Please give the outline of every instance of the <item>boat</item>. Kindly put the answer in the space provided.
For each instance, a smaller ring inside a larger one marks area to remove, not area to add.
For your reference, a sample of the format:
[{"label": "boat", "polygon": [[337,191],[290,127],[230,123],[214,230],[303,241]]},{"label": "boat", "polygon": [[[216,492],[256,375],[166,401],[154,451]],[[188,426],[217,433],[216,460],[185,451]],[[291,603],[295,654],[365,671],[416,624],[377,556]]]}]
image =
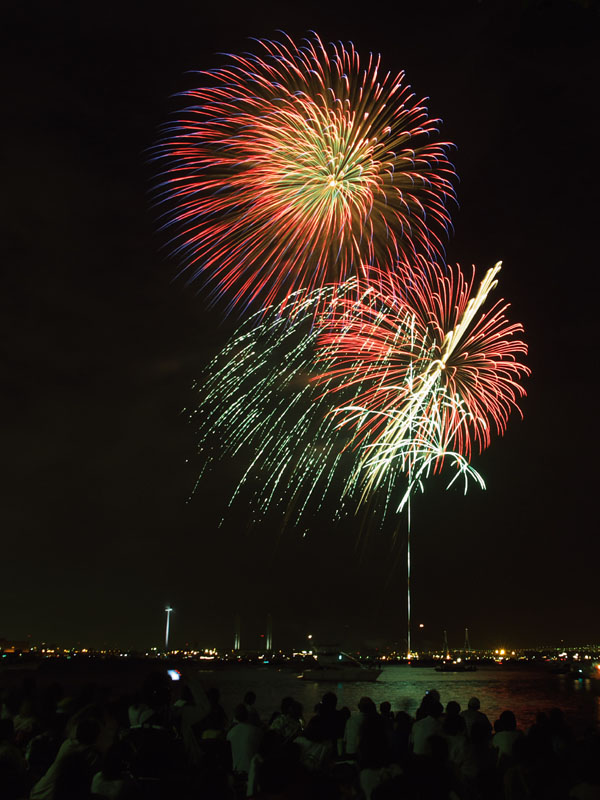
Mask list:
[{"label": "boat", "polygon": [[333,648],[320,647],[315,649],[314,658],[314,664],[307,668],[299,675],[299,679],[307,681],[350,682],[375,682],[383,670],[379,667],[364,665],[356,659],[344,652]]},{"label": "boat", "polygon": [[456,661],[445,661],[435,667],[435,672],[473,672],[478,669],[474,663],[458,660]]}]

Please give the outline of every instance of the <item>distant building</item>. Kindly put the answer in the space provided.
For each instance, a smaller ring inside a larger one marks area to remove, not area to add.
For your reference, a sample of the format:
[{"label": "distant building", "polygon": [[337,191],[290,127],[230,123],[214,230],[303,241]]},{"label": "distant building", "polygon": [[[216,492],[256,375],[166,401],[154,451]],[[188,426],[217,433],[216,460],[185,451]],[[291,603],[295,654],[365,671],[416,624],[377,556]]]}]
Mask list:
[{"label": "distant building", "polygon": [[25,652],[29,652],[30,648],[30,643],[27,641],[12,640],[0,638],[0,652],[6,653]]}]

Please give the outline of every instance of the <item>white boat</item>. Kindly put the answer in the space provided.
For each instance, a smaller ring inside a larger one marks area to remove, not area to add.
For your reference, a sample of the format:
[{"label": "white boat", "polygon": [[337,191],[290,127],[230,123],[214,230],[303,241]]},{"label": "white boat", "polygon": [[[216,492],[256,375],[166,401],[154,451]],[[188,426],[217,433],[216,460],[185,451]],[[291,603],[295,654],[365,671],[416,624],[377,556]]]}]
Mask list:
[{"label": "white boat", "polygon": [[378,667],[370,667],[363,665],[359,661],[338,649],[320,647],[315,650],[315,665],[304,670],[302,674],[298,676],[301,680],[320,682],[324,681],[331,682],[375,682],[383,670]]}]

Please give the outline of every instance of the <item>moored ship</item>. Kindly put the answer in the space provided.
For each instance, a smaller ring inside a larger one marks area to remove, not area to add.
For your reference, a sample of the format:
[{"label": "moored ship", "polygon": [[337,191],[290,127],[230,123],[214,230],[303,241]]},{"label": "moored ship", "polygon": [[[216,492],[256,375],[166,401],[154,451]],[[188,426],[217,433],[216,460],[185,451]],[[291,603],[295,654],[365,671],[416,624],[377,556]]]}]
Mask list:
[{"label": "moored ship", "polygon": [[314,681],[349,682],[375,682],[383,670],[378,666],[367,666],[346,653],[336,648],[320,647],[315,650],[315,663],[303,671],[298,677],[303,680]]}]

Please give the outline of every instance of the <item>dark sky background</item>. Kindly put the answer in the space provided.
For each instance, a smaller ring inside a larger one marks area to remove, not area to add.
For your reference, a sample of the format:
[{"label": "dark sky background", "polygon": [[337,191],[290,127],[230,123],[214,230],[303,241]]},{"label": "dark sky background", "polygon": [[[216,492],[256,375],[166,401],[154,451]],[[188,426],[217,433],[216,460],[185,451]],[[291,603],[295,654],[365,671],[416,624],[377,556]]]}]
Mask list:
[{"label": "dark sky background", "polygon": [[448,492],[432,486],[414,502],[413,577],[414,620],[425,624],[424,640],[439,645],[445,627],[454,646],[469,626],[473,646],[599,641],[599,605],[597,335],[598,306],[597,5],[584,2],[404,2],[368,4],[211,3],[172,0],[168,3],[13,3],[4,17],[2,233],[2,422],[0,636],[96,645],[150,646],[161,642],[166,601],[174,606],[172,643],[232,644],[234,612],[242,612],[242,646],[257,646],[267,612],[273,612],[275,645],[302,645],[308,635],[353,646],[401,641],[405,630],[404,551],[392,548],[389,534],[373,535],[361,551],[355,547],[358,525],[335,529],[323,517],[303,539],[268,522],[248,532],[244,518],[216,526],[234,485],[226,465],[186,503],[199,468],[193,430],[180,410],[194,400],[190,385],[235,327],[222,308],[210,309],[202,292],[174,279],[178,265],[169,258],[148,197],[153,174],[146,152],[181,101],[172,97],[198,80],[186,72],[222,64],[220,53],[247,49],[249,36],[273,37],[279,27],[296,37],[313,28],[325,39],[353,40],[359,52],[380,51],[389,70],[405,69],[416,94],[430,96],[430,112],[444,119],[442,136],[458,145],[453,160],[461,179],[447,260],[486,269],[502,258],[501,293],[512,302],[511,319],[525,323],[532,371],[522,421],[513,414],[507,434],[472,462],[485,476],[488,491]]}]

